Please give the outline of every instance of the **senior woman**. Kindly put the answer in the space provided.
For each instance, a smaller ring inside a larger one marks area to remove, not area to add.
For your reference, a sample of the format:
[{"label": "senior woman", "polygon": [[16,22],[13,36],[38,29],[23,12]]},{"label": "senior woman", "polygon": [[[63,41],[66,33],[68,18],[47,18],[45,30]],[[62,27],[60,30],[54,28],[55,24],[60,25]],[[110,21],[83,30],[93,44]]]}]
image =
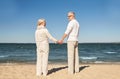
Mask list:
[{"label": "senior woman", "polygon": [[47,75],[48,71],[48,63],[49,49],[49,43],[48,39],[49,39],[55,42],[56,44],[58,42],[57,39],[53,38],[52,36],[48,31],[46,27],[46,23],[45,19],[39,19],[38,21],[37,30],[35,32],[35,37],[36,45],[37,49],[36,47],[37,51],[37,55],[36,70],[36,75],[39,76],[43,74],[45,77]]}]

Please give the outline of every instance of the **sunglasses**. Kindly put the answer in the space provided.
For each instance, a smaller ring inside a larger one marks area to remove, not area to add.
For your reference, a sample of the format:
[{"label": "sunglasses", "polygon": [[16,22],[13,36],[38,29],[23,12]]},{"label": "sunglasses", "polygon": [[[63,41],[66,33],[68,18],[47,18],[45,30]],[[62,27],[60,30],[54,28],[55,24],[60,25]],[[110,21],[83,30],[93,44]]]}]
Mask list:
[{"label": "sunglasses", "polygon": [[73,16],[71,15],[67,16],[69,17]]}]

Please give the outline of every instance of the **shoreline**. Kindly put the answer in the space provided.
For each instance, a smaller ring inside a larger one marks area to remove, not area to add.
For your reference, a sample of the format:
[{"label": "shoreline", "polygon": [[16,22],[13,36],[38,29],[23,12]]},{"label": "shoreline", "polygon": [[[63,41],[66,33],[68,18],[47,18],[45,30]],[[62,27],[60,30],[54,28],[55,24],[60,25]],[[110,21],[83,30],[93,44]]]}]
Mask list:
[{"label": "shoreline", "polygon": [[[79,65],[120,65],[120,62],[113,62],[115,63],[111,62],[107,62],[109,63],[79,63]],[[36,63],[26,62],[28,63],[22,62],[23,63],[20,62],[18,63],[0,63],[0,67],[1,66],[7,65],[5,66],[9,65],[7,66],[12,65],[36,65]],[[48,63],[48,65],[69,65],[66,63]]]},{"label": "shoreline", "polygon": [[[36,63],[34,62],[13,62],[15,63],[11,62],[13,63],[10,62],[8,63],[0,63],[0,65],[36,65]],[[79,65],[120,65],[120,62],[107,62],[105,63],[79,63]],[[53,63],[48,63],[48,65],[69,65],[65,62],[61,63],[62,62],[56,62],[58,63],[54,62],[55,63],[51,62]]]}]

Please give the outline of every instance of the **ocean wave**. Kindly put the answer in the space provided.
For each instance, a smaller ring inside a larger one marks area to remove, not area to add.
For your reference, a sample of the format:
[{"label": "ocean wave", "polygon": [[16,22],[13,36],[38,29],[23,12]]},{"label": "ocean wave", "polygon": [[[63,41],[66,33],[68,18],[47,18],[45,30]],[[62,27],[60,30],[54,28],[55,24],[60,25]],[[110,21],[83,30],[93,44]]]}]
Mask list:
[{"label": "ocean wave", "polygon": [[118,52],[116,52],[104,52],[108,54],[114,54]]},{"label": "ocean wave", "polygon": [[96,60],[98,58],[96,57],[80,57],[81,59],[86,60]]},{"label": "ocean wave", "polygon": [[50,56],[49,59],[55,59],[53,60],[58,59],[66,59],[66,56]]},{"label": "ocean wave", "polygon": [[0,58],[4,58],[9,56],[8,55],[0,55]]},{"label": "ocean wave", "polygon": [[103,61],[96,61],[93,63],[106,63]]},{"label": "ocean wave", "polygon": [[9,55],[0,55],[0,58],[13,57],[22,57],[27,56],[25,57],[34,56],[33,54],[11,54]]},{"label": "ocean wave", "polygon": [[17,57],[22,57],[27,56],[25,57],[33,56],[33,54],[10,54],[9,57],[14,57],[12,56]]}]

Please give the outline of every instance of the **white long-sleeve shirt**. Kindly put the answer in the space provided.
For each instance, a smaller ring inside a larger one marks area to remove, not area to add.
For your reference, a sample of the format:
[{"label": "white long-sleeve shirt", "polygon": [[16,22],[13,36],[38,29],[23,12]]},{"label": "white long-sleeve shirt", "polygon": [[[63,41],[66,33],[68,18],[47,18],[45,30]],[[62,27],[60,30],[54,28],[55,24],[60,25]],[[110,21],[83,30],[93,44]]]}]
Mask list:
[{"label": "white long-sleeve shirt", "polygon": [[75,19],[74,19],[69,22],[66,30],[65,33],[66,34],[68,35],[68,40],[66,41],[78,41],[79,29],[79,24],[77,20]]},{"label": "white long-sleeve shirt", "polygon": [[35,38],[36,42],[48,42],[48,38],[49,39],[55,42],[56,44],[57,40],[56,39],[52,37],[52,36],[47,29],[48,28],[46,28],[43,26],[38,26],[36,31],[35,34]]}]

